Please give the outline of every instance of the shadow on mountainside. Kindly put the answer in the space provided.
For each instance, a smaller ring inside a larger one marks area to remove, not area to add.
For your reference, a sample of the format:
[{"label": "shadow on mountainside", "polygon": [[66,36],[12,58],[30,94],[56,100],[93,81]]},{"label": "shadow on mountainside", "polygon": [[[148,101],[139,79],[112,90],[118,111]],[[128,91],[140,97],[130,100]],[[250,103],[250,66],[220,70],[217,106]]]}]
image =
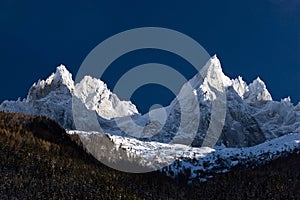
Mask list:
[{"label": "shadow on mountainside", "polygon": [[80,199],[300,199],[300,155],[294,154],[274,161],[266,165],[255,169],[239,170],[219,175],[207,182],[194,187],[179,183],[157,172],[142,174],[131,174],[117,171],[109,168],[99,162],[84,150],[79,138],[75,135],[70,136],[54,121],[43,117],[0,112],[0,199],[34,199],[38,198],[67,199],[73,198]]}]

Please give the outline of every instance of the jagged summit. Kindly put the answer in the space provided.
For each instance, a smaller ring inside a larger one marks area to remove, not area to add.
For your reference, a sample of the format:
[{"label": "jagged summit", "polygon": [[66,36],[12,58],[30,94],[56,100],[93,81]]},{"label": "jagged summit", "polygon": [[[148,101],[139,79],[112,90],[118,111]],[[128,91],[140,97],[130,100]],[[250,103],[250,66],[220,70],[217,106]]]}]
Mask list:
[{"label": "jagged summit", "polygon": [[201,70],[201,74],[204,79],[204,83],[206,79],[208,84],[219,90],[225,87],[233,86],[233,87],[238,94],[242,99],[246,99],[251,102],[258,101],[271,101],[272,99],[271,95],[267,89],[265,83],[261,80],[260,76],[251,83],[249,85],[244,81],[243,80],[241,76],[237,76],[239,78],[230,80],[230,78],[226,76],[223,72],[220,60],[218,59],[217,55],[214,55],[214,56],[210,58],[206,65]]},{"label": "jagged summit", "polygon": [[209,59],[205,65],[201,68],[199,73],[194,76],[189,82],[193,88],[197,90],[203,83],[208,84],[218,89],[222,90],[222,88],[227,87],[231,85],[231,81],[223,72],[221,65],[221,63],[216,54],[214,56]]},{"label": "jagged summit", "polygon": [[[201,71],[183,86],[180,92],[167,108],[161,108],[166,116],[166,120],[161,120],[162,116],[150,113],[148,117],[139,115],[135,105],[128,101],[122,101],[108,89],[106,84],[98,79],[86,76],[75,85],[71,74],[64,65],[58,66],[55,73],[51,74],[46,80],[40,80],[31,87],[26,100],[4,101],[0,106],[0,110],[11,112],[18,112],[46,116],[56,121],[67,130],[69,134],[78,134],[80,138],[93,144],[94,149],[89,149],[89,143],[83,143],[88,151],[96,157],[102,154],[106,157],[112,152],[117,152],[121,147],[126,156],[135,160],[135,154],[142,157],[138,161],[144,164],[158,166],[167,163],[174,163],[161,170],[168,175],[178,177],[183,172],[187,179],[192,182],[196,179],[205,180],[214,174],[230,170],[235,166],[255,166],[295,151],[299,150],[300,116],[300,103],[295,107],[287,97],[280,102],[273,100],[265,84],[259,77],[248,85],[240,76],[233,81],[223,73],[220,60],[215,56],[211,57]],[[103,136],[108,137],[116,147],[116,151],[100,144]],[[198,147],[204,146],[201,148],[193,148],[189,146]],[[103,150],[112,151],[108,153]],[[139,127],[134,126],[137,123]],[[99,136],[99,140],[95,139]]]},{"label": "jagged summit", "polygon": [[220,75],[224,75],[222,69],[220,61],[216,55],[215,55],[209,59],[205,65],[200,71],[200,75],[201,74],[203,78],[211,75],[216,75],[216,76]]},{"label": "jagged summit", "polygon": [[217,58],[217,54],[215,54],[211,57],[212,59]]},{"label": "jagged summit", "polygon": [[[98,79],[87,76],[75,85],[71,74],[64,65],[58,66],[55,73],[51,74],[46,80],[40,80],[31,87],[25,100],[21,101],[5,101],[0,106],[0,110],[11,112],[17,112],[41,115],[46,116],[55,120],[66,129],[75,129],[72,106],[74,101],[78,103],[79,112],[77,116],[82,123],[87,123],[90,121],[86,118],[86,114],[90,111],[95,112],[100,120],[99,123],[107,123],[100,125],[108,128],[104,131],[116,130],[116,124],[110,122],[119,117],[125,128],[120,130],[119,134],[124,134],[123,130],[130,132],[134,132],[137,130],[129,124],[123,118],[134,115],[134,120],[140,124],[143,131],[151,130],[154,134],[156,130],[162,130],[153,138],[149,138],[162,142],[168,142],[175,135],[180,123],[182,112],[189,116],[182,120],[184,125],[181,130],[188,134],[194,124],[199,122],[199,127],[195,141],[193,143],[194,146],[200,146],[206,133],[207,133],[209,124],[212,119],[220,124],[225,123],[219,143],[230,147],[245,146],[249,146],[261,143],[267,139],[271,139],[300,129],[300,108],[299,104],[295,107],[289,104],[285,101],[280,102],[272,101],[272,97],[268,91],[264,82],[258,78],[248,85],[240,76],[233,80],[226,76],[223,72],[220,60],[215,54],[207,62],[200,72],[196,75],[184,85],[177,96],[166,110],[168,118],[165,125],[156,123],[161,121],[160,119],[149,121],[138,114],[136,107],[129,101],[122,101],[108,89],[105,83]],[[222,107],[214,110],[215,114],[212,114],[212,108],[215,104]],[[198,107],[200,110],[200,116],[196,116],[197,112],[194,108]],[[182,101],[180,106],[178,102],[179,98]],[[217,129],[212,129],[209,131],[214,131]],[[150,134],[143,133],[145,136]]]},{"label": "jagged summit", "polygon": [[65,65],[61,64],[61,65],[57,67],[56,71],[53,78],[53,82],[60,82],[66,85],[71,88],[74,88],[74,82],[72,78],[72,74],[68,71]]},{"label": "jagged summit", "polygon": [[[208,131],[222,131],[221,137],[219,142],[231,147],[244,146],[251,146],[261,143],[267,139],[274,138],[282,134],[282,132],[288,133],[297,130],[300,124],[296,122],[296,115],[293,107],[286,107],[283,103],[277,102],[273,102],[264,82],[259,78],[248,85],[240,76],[236,79],[232,80],[223,73],[220,61],[216,55],[207,61],[206,65],[201,69],[200,73],[195,75],[192,79],[183,86],[176,98],[172,102],[169,108],[169,117],[165,126],[155,137],[155,140],[167,142],[172,140],[173,136],[170,131],[180,127],[180,117],[179,113],[190,113],[183,119],[183,123],[187,123],[185,127],[180,129],[182,137],[185,141],[191,135],[191,131],[195,125],[194,123],[198,120],[196,115],[195,108],[200,108],[199,128],[195,139],[192,144],[194,146],[200,146],[204,143],[203,139]],[[291,118],[295,119],[290,126],[286,126],[282,129],[274,128],[285,124],[291,122]],[[209,125],[213,121],[219,126],[213,125],[210,130]],[[191,88],[194,95],[197,96],[198,103],[191,94]],[[289,118],[285,117],[286,113],[290,113]],[[285,109],[288,112],[280,112]],[[224,124],[223,130],[220,124]],[[276,115],[272,113],[279,111]]]},{"label": "jagged summit", "polygon": [[271,101],[272,99],[271,95],[267,89],[265,84],[259,77],[253,81],[248,87],[248,91],[244,94],[249,101]]},{"label": "jagged summit", "polygon": [[253,82],[248,85],[246,83],[242,78],[242,77],[239,76],[237,79],[232,80],[232,85],[235,90],[242,99],[244,99],[249,102],[264,101],[272,101],[272,97],[267,88],[264,82],[259,77],[253,81]]},{"label": "jagged summit", "polygon": [[121,101],[116,94],[112,93],[107,87],[105,83],[99,79],[93,78],[89,76],[85,76],[75,87],[75,96],[81,100],[86,106],[90,110],[95,110],[100,117],[107,119],[111,119],[117,117],[130,116],[128,115],[138,114],[138,111],[135,105],[134,105],[129,101]]},{"label": "jagged summit", "polygon": [[220,60],[218,58],[216,55],[214,55],[201,70],[201,72],[203,76],[211,85],[217,89],[221,90],[223,87],[227,87],[231,85],[232,84],[230,78],[226,76],[223,72]]},{"label": "jagged summit", "polygon": [[43,115],[55,120],[63,127],[69,129],[76,129],[73,119],[72,103],[73,103],[74,98],[83,113],[89,111],[96,111],[96,112],[100,118],[109,119],[116,117],[121,117],[129,115],[137,114],[138,112],[134,104],[128,101],[122,101],[114,94],[109,90],[104,82],[98,79],[92,78],[88,76],[84,77],[81,82],[75,85],[71,74],[64,65],[61,65],[56,68],[56,72],[51,74],[46,80],[40,80],[36,83],[33,84],[28,93],[27,98],[22,101],[4,101],[0,106],[0,110],[11,112],[19,112],[28,114]]},{"label": "jagged summit", "polygon": [[244,95],[247,90],[248,92],[248,86],[241,76],[238,76],[238,78],[232,80],[232,85],[234,89],[243,100],[244,96]]},{"label": "jagged summit", "polygon": [[35,100],[41,99],[45,97],[50,93],[53,92],[57,92],[64,93],[64,95],[68,95],[68,94],[73,92],[74,86],[74,82],[72,78],[72,74],[68,71],[64,65],[61,65],[57,67],[56,72],[51,74],[46,80],[39,80],[36,84],[35,82],[29,90],[26,101],[29,102]]}]

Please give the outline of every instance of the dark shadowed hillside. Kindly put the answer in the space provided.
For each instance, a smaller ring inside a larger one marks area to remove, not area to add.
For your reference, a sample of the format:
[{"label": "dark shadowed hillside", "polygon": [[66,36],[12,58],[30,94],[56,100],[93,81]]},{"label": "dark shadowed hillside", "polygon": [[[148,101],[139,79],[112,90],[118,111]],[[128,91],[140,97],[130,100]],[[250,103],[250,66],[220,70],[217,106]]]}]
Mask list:
[{"label": "dark shadowed hillside", "polygon": [[145,174],[130,174],[117,171],[104,166],[86,152],[81,146],[79,140],[72,138],[55,122],[46,118],[19,114],[11,114],[0,112],[0,199],[34,199],[38,198],[49,199],[68,199],[72,198],[79,199],[300,199],[300,156],[296,153],[285,158],[281,158],[267,165],[255,169],[239,170],[218,176],[194,188],[174,181],[156,172]]}]

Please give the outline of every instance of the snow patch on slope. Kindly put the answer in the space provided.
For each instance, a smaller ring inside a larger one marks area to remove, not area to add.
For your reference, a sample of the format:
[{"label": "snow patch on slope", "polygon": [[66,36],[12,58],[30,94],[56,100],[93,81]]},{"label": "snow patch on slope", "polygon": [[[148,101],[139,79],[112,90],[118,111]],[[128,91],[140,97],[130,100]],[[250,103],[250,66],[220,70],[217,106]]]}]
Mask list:
[{"label": "snow patch on slope", "polygon": [[[145,166],[154,169],[161,167],[161,172],[176,179],[180,174],[185,176],[190,182],[201,182],[213,177],[215,174],[222,173],[229,171],[236,166],[253,167],[261,165],[276,159],[289,153],[298,152],[300,151],[300,134],[288,134],[252,147],[240,148],[230,148],[220,147],[212,148],[206,147],[194,148],[189,146],[177,144],[168,144],[156,142],[145,142],[132,138],[125,137],[95,132],[69,131],[68,134],[75,134],[79,135],[83,142],[90,140],[91,137],[106,135],[113,143],[115,150],[110,152],[115,152],[121,149],[126,151],[127,155],[126,158],[137,164]],[[101,149],[98,149],[102,146],[96,143],[92,145],[96,152],[103,152],[105,156],[114,157]]]}]

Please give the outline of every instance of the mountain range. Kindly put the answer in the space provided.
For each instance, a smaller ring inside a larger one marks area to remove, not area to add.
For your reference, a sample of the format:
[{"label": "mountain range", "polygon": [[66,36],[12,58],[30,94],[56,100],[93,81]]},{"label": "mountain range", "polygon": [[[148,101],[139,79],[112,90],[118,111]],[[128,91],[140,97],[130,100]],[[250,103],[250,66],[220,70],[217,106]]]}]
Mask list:
[{"label": "mountain range", "polygon": [[[190,80],[184,84],[174,100],[165,108],[160,108],[143,115],[139,113],[135,105],[129,101],[120,100],[116,94],[112,93],[104,82],[99,79],[87,75],[78,83],[74,83],[71,73],[62,65],[57,67],[56,71],[45,80],[40,80],[31,87],[26,98],[15,101],[4,101],[0,106],[0,111],[13,112],[45,116],[56,121],[60,125],[71,135],[78,135],[89,152],[100,161],[109,153],[100,151],[99,144],[94,142],[107,137],[113,144],[114,152],[120,152],[125,151],[126,159],[139,162],[142,166],[146,166],[150,169],[159,169],[163,173],[174,178],[185,176],[188,182],[203,182],[219,173],[224,173],[235,167],[249,167],[262,165],[286,155],[300,151],[300,103],[293,105],[289,97],[275,102],[260,77],[248,84],[240,77],[232,80],[224,74],[219,60],[216,55],[209,59],[204,67]],[[117,154],[113,160],[121,155]],[[161,117],[163,112],[165,117]]]}]

